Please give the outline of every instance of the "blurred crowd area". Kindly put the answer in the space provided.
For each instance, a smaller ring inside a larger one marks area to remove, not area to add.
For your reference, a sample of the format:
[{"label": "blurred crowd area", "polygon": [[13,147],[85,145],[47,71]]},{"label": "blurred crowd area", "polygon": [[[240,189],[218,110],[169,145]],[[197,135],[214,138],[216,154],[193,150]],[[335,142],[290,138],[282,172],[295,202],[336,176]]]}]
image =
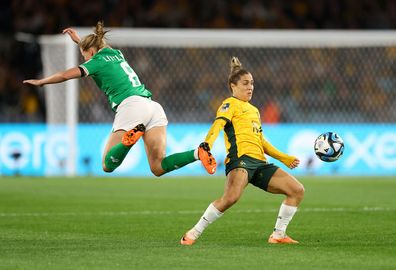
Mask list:
[{"label": "blurred crowd area", "polygon": [[[58,34],[64,28],[70,26],[92,27],[98,20],[103,19],[106,27],[150,27],[165,28],[278,29],[396,29],[396,1],[386,0],[304,0],[273,0],[269,1],[213,0],[190,1],[184,0],[87,0],[83,2],[74,0],[15,0],[0,2],[0,122],[45,122],[45,105],[43,89],[21,84],[23,79],[41,77],[42,69],[40,50],[36,37],[42,34]],[[380,121],[381,116],[368,116],[371,111],[376,111],[377,105],[383,101],[390,106],[395,100],[391,90],[384,90],[394,85],[394,73],[392,68],[386,69],[395,60],[391,57],[379,66],[369,66],[370,70],[379,68],[381,72],[367,73],[368,77],[355,77],[363,63],[355,63],[342,62],[343,57],[348,54],[339,49],[341,64],[332,64],[333,70],[324,69],[321,81],[314,77],[286,79],[278,73],[266,72],[275,66],[281,70],[287,69],[291,61],[301,61],[297,59],[289,59],[285,62],[267,64],[260,61],[263,69],[255,71],[256,75],[262,75],[258,86],[269,93],[268,97],[278,97],[265,107],[279,116],[267,121],[296,121],[292,108],[305,111],[307,115],[318,112],[331,103],[332,108],[344,108],[346,102],[357,110],[349,114],[356,114],[357,121]],[[192,105],[182,100],[178,103],[182,96],[166,93],[165,82],[157,83],[148,83],[171,116],[170,121],[185,121],[177,118],[185,107],[184,115],[191,115],[191,121],[195,116],[191,112]],[[186,95],[191,98],[191,95],[198,100],[211,100],[212,93],[203,94],[193,83],[182,90],[189,91]],[[354,82],[355,87],[351,89],[341,78],[338,68],[342,64],[344,73],[353,74],[354,80],[363,80],[368,83],[362,91],[361,81]],[[318,103],[314,102],[315,97],[325,97],[326,93],[336,93],[344,98],[339,107],[333,98],[325,98]],[[213,82],[212,74],[204,74],[200,80],[200,84]],[[223,97],[225,89],[224,82],[216,83],[216,91],[223,91],[218,96]],[[80,101],[83,106],[89,98],[89,94],[80,92]],[[301,63],[301,68],[311,68],[309,64]],[[394,121],[393,115],[381,121]],[[258,102],[263,104],[267,101],[259,97]],[[331,81],[326,83],[325,77],[333,77]],[[381,55],[394,55],[388,52],[380,52]],[[102,110],[102,106],[97,103],[96,110]],[[256,65],[248,60],[246,65]],[[226,78],[224,72],[217,76]],[[319,62],[316,66],[328,66]],[[202,116],[202,120],[206,121],[208,116]],[[175,101],[170,100],[170,95],[174,96]],[[148,80],[148,74],[141,75]],[[183,70],[173,72],[183,74]],[[175,102],[181,105],[175,108]],[[158,61],[156,58],[147,61]],[[139,63],[135,68],[139,71]],[[106,115],[102,120],[109,119]],[[309,95],[303,94],[307,90]]]},{"label": "blurred crowd area", "polygon": [[[227,87],[227,82],[231,55],[237,55],[242,63],[253,75],[255,88],[252,103],[260,110],[262,122],[271,123],[284,122],[288,123],[321,122],[396,122],[396,76],[396,47],[370,48],[195,48],[191,49],[177,48],[121,48],[121,49],[147,87],[153,92],[153,97],[163,105],[171,122],[212,122],[217,110],[223,100],[231,95]],[[105,99],[101,97],[91,79],[84,79],[80,85],[80,97],[81,107],[79,113],[80,120],[84,122],[99,122],[105,119],[111,122],[112,116]]]}]

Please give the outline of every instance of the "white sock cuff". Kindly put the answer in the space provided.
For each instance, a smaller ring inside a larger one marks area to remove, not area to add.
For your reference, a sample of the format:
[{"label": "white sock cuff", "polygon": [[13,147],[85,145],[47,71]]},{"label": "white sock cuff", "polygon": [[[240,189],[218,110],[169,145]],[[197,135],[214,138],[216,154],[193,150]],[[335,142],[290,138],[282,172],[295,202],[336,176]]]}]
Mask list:
[{"label": "white sock cuff", "polygon": [[223,213],[221,212],[211,203],[207,208],[192,231],[190,231],[191,235],[194,239],[198,238],[203,231],[204,231],[207,226],[215,221],[223,215]]},{"label": "white sock cuff", "polygon": [[282,203],[280,209],[280,213],[281,211],[283,215],[288,215],[286,216],[294,215],[298,208],[297,206],[293,206],[287,205],[284,203]]},{"label": "white sock cuff", "polygon": [[289,223],[292,219],[297,210],[297,206],[290,206],[283,203],[282,203],[280,207],[278,216],[276,221],[274,230],[275,232],[275,236],[279,237],[280,238],[284,237],[287,227]]},{"label": "white sock cuff", "polygon": [[201,219],[202,219],[206,220],[209,224],[213,222],[219,218],[224,214],[221,212],[211,203],[207,208],[203,215]]},{"label": "white sock cuff", "polygon": [[219,211],[213,204],[214,203],[211,203],[208,208],[208,210],[213,211],[213,213],[217,214],[216,215],[216,216],[221,217],[224,213]]},{"label": "white sock cuff", "polygon": [[197,147],[194,151],[194,158],[197,160],[199,160],[198,152],[198,148]]}]

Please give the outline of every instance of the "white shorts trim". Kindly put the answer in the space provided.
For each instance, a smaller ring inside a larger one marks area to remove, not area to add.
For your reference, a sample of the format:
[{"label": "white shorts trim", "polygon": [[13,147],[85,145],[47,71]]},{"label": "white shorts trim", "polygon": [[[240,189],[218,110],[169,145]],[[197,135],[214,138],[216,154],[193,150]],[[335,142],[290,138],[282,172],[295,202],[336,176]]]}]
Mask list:
[{"label": "white shorts trim", "polygon": [[157,102],[151,100],[151,99],[139,96],[130,96],[122,101],[117,108],[113,125],[113,132],[119,130],[123,130],[127,131],[130,130],[139,124],[144,124],[147,130],[148,130],[154,127],[163,126],[167,126],[168,122],[166,115],[161,105]]}]

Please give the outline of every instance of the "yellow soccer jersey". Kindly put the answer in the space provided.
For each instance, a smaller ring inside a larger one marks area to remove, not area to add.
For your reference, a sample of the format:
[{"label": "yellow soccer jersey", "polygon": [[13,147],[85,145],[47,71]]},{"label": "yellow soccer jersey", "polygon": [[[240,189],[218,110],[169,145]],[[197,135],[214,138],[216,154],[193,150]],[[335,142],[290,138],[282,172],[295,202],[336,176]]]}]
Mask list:
[{"label": "yellow soccer jersey", "polygon": [[279,160],[288,166],[295,160],[295,157],[287,155],[281,152],[264,139],[262,131],[259,112],[257,108],[249,103],[232,97],[225,99],[217,112],[216,119],[208,133],[205,140],[211,148],[221,129],[224,129],[224,136],[227,155],[225,162],[227,164],[231,158],[238,158],[245,155],[261,160],[266,161],[265,153]]},{"label": "yellow soccer jersey", "polygon": [[232,97],[225,99],[217,112],[216,119],[223,119],[225,122],[224,130],[225,144],[227,151],[227,157],[226,164],[229,158],[245,155],[261,160],[265,160],[263,147],[261,139],[262,138],[260,118],[258,109],[248,102],[242,101],[234,97]]}]

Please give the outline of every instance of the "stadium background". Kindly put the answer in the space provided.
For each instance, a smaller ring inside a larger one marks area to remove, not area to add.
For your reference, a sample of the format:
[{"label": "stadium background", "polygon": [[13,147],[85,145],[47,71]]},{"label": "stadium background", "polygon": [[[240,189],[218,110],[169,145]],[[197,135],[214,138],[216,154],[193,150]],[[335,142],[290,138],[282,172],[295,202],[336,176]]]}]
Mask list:
[{"label": "stadium background", "polygon": [[[304,200],[288,228],[288,235],[300,241],[299,245],[267,245],[283,196],[267,193],[250,185],[246,188],[242,199],[210,227],[193,247],[181,246],[179,241],[184,232],[194,224],[210,201],[222,194],[225,178],[220,167],[218,176],[209,176],[199,170],[200,163],[188,165],[182,173],[194,171],[203,177],[178,177],[173,171],[168,178],[140,177],[139,172],[150,173],[147,167],[128,173],[126,177],[85,176],[101,168],[89,160],[90,154],[100,158],[100,145],[108,134],[112,116],[99,90],[87,78],[79,83],[79,132],[84,137],[79,170],[80,177],[48,177],[43,174],[65,174],[64,161],[59,158],[68,146],[64,141],[65,126],[49,126],[46,94],[56,92],[21,84],[23,79],[42,76],[44,68],[38,36],[58,34],[64,27],[72,25],[91,28],[98,19],[104,19],[107,26],[116,27],[174,29],[228,29],[321,30],[383,30],[391,36],[395,35],[396,19],[396,1],[372,0],[274,0],[270,1],[200,0],[109,0],[105,1],[87,0],[15,0],[0,2],[0,269],[265,269],[322,269],[327,270],[396,269],[396,208],[395,69],[395,46],[344,49],[330,48],[322,50],[298,49],[254,49],[257,56],[232,48],[219,57],[217,50],[169,50],[176,60],[157,49],[138,48],[139,55],[129,54],[132,65],[164,106],[170,120],[168,143],[168,152],[186,150],[205,134],[216,106],[207,101],[227,95],[226,83],[229,53],[238,53],[246,67],[252,69],[256,80],[254,103],[261,109],[271,107],[266,104],[273,97],[280,114],[272,119],[263,119],[263,128],[275,145],[289,152],[312,153],[312,143],[302,132],[307,132],[312,136],[324,130],[337,130],[344,138],[347,148],[344,156],[334,164],[318,163],[318,169],[310,170],[305,164],[302,171],[291,171],[305,186]],[[198,64],[180,71],[179,59],[193,59]],[[146,158],[140,143],[128,157]],[[61,49],[50,62],[59,66],[65,62]],[[171,76],[182,74],[190,80],[173,77],[158,80],[161,73]],[[148,60],[134,63],[145,52]],[[158,58],[162,64],[173,63],[172,67],[155,65]],[[209,53],[221,58],[205,59]],[[216,142],[221,149],[223,143],[220,137]],[[198,57],[194,53],[205,54],[204,60]],[[329,177],[318,176],[322,171]],[[299,157],[307,163],[305,155]]]},{"label": "stadium background", "polygon": [[[228,71],[228,60],[231,55],[238,55],[255,77],[256,92],[252,103],[260,109],[264,126],[269,124],[276,127],[265,132],[278,148],[285,151],[291,150],[277,138],[279,133],[294,132],[313,124],[320,124],[310,129],[318,133],[330,128],[345,134],[352,129],[358,131],[349,141],[349,155],[361,155],[360,165],[348,172],[365,174],[364,167],[373,164],[371,175],[379,165],[378,174],[396,174],[396,152],[394,142],[395,134],[391,132],[396,121],[395,71],[396,48],[389,47],[337,48],[319,49],[311,48],[290,49],[284,48],[256,48],[249,51],[257,57],[246,57],[244,62],[245,51],[237,48],[197,50],[178,48],[164,54],[161,48],[136,48],[126,53],[140,77],[153,92],[155,98],[164,106],[171,124],[170,133],[182,133],[187,124],[194,133],[206,129],[205,124],[210,123],[221,100],[228,96],[225,82]],[[64,160],[59,158],[49,170],[41,166],[52,159],[44,156],[37,161],[25,159],[23,149],[27,148],[31,157],[58,150],[45,149],[33,155],[34,146],[21,147],[21,142],[39,140],[32,134],[15,143],[11,137],[16,128],[15,123],[22,124],[19,128],[24,131],[30,130],[24,124],[38,123],[29,134],[45,132],[47,119],[44,89],[21,84],[22,79],[42,76],[43,66],[38,36],[57,34],[66,26],[92,27],[98,19],[103,19],[107,27],[158,28],[250,29],[301,29],[392,30],[396,24],[396,4],[391,1],[251,1],[246,5],[241,1],[88,1],[81,5],[76,1],[12,1],[10,5],[2,1],[0,21],[1,36],[0,53],[0,121],[2,125],[2,141],[0,173],[45,174],[64,174]],[[79,94],[79,122],[83,124],[98,124],[97,129],[105,136],[113,116],[104,98],[91,82],[83,80]],[[100,159],[99,142],[80,148],[88,154],[81,156],[79,173],[101,173],[93,158]],[[318,173],[333,174],[338,172],[341,163],[324,166],[319,171],[311,170],[312,157],[306,157],[302,174]],[[183,147],[194,147],[205,133],[195,139],[190,137],[190,142]],[[186,59],[195,64],[185,68],[178,64],[179,59]],[[198,172],[196,166],[180,173]],[[311,150],[311,143],[306,141],[307,147],[301,151]],[[18,152],[14,150],[13,143],[20,144]],[[20,165],[31,163],[30,170]],[[165,76],[160,76],[165,70],[172,70]],[[359,143],[367,150],[358,151]],[[41,167],[38,171],[34,169],[38,161]],[[376,134],[367,136],[375,128]],[[378,164],[381,156],[386,161]],[[382,141],[381,145],[376,145],[376,141]],[[296,145],[302,144],[297,140]]]}]

